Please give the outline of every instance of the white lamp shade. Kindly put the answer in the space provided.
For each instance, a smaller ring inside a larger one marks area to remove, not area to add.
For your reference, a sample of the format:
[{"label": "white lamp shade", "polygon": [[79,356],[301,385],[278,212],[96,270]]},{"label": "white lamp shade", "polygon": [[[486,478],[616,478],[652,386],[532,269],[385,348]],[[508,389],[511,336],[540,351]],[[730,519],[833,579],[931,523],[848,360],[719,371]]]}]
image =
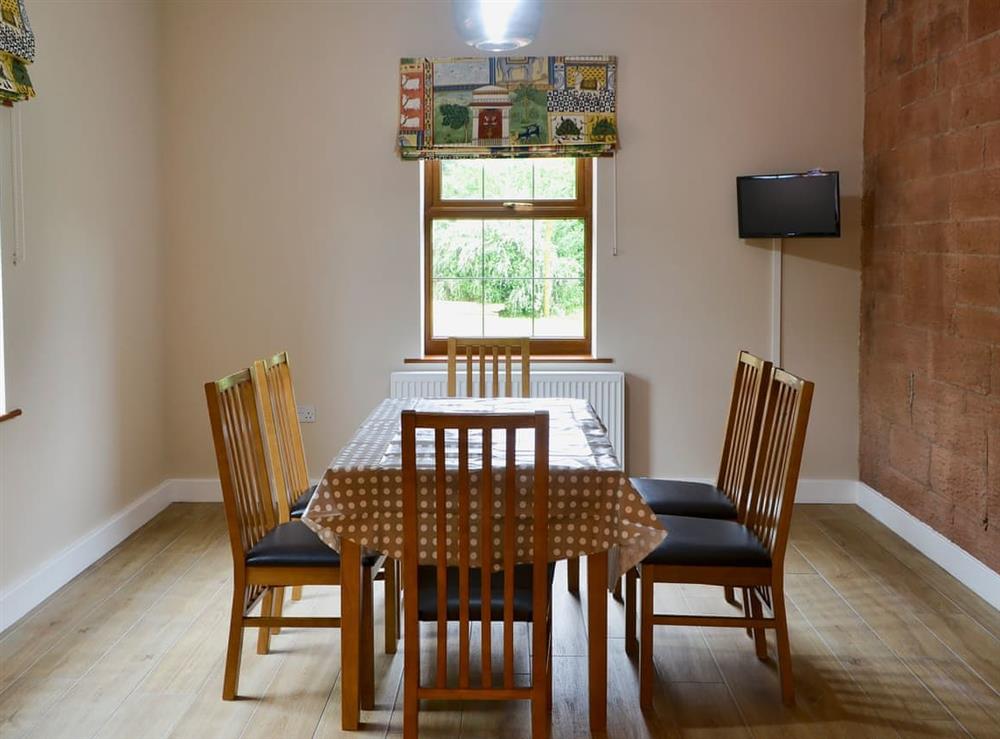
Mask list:
[{"label": "white lamp shade", "polygon": [[456,29],[465,43],[482,51],[497,52],[508,52],[524,47],[533,41],[538,30],[541,14],[540,0],[453,0],[453,15]]}]

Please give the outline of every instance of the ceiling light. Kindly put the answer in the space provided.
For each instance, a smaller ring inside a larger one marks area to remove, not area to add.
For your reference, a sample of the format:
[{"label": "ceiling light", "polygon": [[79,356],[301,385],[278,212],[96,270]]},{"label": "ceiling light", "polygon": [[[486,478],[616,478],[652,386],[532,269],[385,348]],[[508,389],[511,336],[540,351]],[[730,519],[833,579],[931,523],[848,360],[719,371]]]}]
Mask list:
[{"label": "ceiling light", "polygon": [[497,52],[508,52],[524,47],[533,41],[539,26],[541,13],[540,0],[453,0],[453,15],[456,28],[465,43],[482,51]]}]

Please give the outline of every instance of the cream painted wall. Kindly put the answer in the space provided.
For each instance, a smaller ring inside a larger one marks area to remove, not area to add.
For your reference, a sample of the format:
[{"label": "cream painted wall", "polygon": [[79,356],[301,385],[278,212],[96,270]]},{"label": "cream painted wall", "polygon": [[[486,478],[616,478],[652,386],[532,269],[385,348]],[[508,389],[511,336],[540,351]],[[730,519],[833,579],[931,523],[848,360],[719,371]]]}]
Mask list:
[{"label": "cream painted wall", "polygon": [[158,53],[159,9],[154,2],[51,1],[29,3],[30,16],[38,41],[38,62],[30,69],[39,97],[22,105],[26,260],[18,267],[10,267],[10,243],[2,244],[8,404],[24,408],[24,415],[0,427],[0,588],[15,583],[56,553],[99,525],[164,479],[163,258],[160,212]]},{"label": "cream painted wall", "polygon": [[[452,32],[448,2],[170,3],[165,16],[165,181],[168,254],[168,442],[171,477],[215,475],[201,385],[273,350],[290,350],[300,402],[316,403],[319,422],[304,429],[312,473],[318,474],[388,387],[388,374],[420,351],[420,300],[418,164],[400,162],[393,152],[397,65],[399,56],[467,54]],[[548,2],[534,53],[613,53],[619,55],[621,153],[618,162],[618,257],[613,257],[606,218],[597,244],[598,352],[629,374],[628,467],[633,473],[714,476],[733,363],[739,347],[765,354],[769,345],[769,255],[765,245],[737,239],[734,176],[747,173],[825,168],[841,170],[845,220],[843,239],[788,242],[785,269],[785,357],[787,367],[817,381],[804,476],[856,479],[860,197],[862,154],[862,2],[799,2]],[[602,161],[600,186],[608,206],[610,165]]]}]

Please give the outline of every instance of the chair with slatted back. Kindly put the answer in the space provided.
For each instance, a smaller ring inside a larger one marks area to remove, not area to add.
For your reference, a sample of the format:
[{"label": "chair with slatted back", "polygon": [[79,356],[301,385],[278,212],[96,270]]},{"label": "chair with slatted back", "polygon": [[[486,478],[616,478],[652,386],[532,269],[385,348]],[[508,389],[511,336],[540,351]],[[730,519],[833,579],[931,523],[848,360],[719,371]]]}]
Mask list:
[{"label": "chair with slatted back", "polygon": [[[277,501],[278,521],[282,523],[302,517],[315,490],[309,479],[287,353],[282,352],[266,360],[259,360],[253,365],[254,380],[261,394],[265,437],[272,466]],[[301,588],[293,588],[292,600],[300,600]],[[278,592],[277,606],[280,610],[284,593]]]},{"label": "chair with slatted back", "polygon": [[[643,477],[630,477],[630,483],[656,514],[742,520],[751,481],[752,464],[758,441],[767,383],[772,363],[742,350],[738,357],[727,420],[719,470],[715,484],[707,483]],[[632,655],[638,650],[635,635],[635,572],[626,574],[625,598],[626,604],[626,650]],[[726,588],[726,599],[735,604],[733,590]]]},{"label": "chair with slatted back", "polygon": [[[513,377],[514,358],[521,357],[520,397],[530,397],[530,341],[527,337],[511,338],[468,338],[452,337],[447,340],[448,354],[447,387],[448,397],[456,397],[458,393],[458,364],[465,361],[465,391],[467,397],[475,397],[475,390],[478,386],[478,397],[487,397],[488,375],[487,366],[491,369],[492,381],[489,385],[493,397],[500,397],[502,388],[504,397],[513,397],[515,384]],[[579,558],[566,559],[568,590],[579,593]],[[502,386],[500,380],[500,364],[504,365],[504,380]],[[478,385],[474,380],[474,369],[478,360]]]},{"label": "chair with slatted back", "polygon": [[[254,386],[251,369],[247,369],[217,381],[206,383],[205,390],[234,564],[234,586],[223,690],[224,700],[236,699],[244,627],[259,628],[257,650],[261,654],[268,652],[271,629],[280,626],[325,628],[340,626],[340,617],[284,617],[273,608],[275,589],[298,585],[338,585],[340,581],[340,556],[299,520],[277,523],[259,417],[258,393]],[[373,696],[374,665],[371,598],[365,597],[363,588],[361,650],[362,663],[371,667],[361,672],[367,679],[360,692],[364,696]],[[364,577],[370,591],[371,574],[379,565],[379,558],[365,555],[362,562]],[[261,605],[260,616],[249,615],[259,601]]]},{"label": "chair with slatted back", "polygon": [[[262,408],[263,425],[277,501],[278,523],[301,519],[317,487],[310,482],[287,352],[280,352],[269,359],[256,361],[252,369]],[[382,570],[385,581],[385,652],[395,654],[400,625],[399,608],[398,567],[394,560],[386,560]],[[274,608],[279,615],[283,607],[284,594],[280,589],[275,592]],[[301,595],[301,586],[292,589],[292,600],[298,600]]]},{"label": "chair with slatted back", "polygon": [[[667,533],[661,545],[644,559],[639,568],[641,585],[640,650],[640,702],[645,710],[652,705],[653,654],[653,625],[669,625],[752,628],[759,658],[767,659],[764,629],[776,630],[782,697],[786,704],[794,704],[794,689],[783,590],[783,565],[814,385],[777,368],[771,368],[767,381],[759,444],[754,460],[751,487],[742,521],[662,514],[657,516]],[[740,587],[749,599],[749,614],[729,617],[655,614],[653,592],[655,583],[686,583]],[[772,616],[764,617],[761,601],[769,602]]]},{"label": "chair with slatted back", "polygon": [[[467,397],[476,397],[474,390],[478,387],[478,397],[487,397],[488,363],[492,373],[492,397],[500,397],[502,388],[504,397],[514,397],[513,361],[519,356],[521,362],[520,397],[530,397],[530,342],[528,338],[464,338],[452,337],[447,340],[448,356],[447,387],[448,397],[456,397],[458,393],[458,365],[464,358],[466,383],[465,390]],[[474,367],[478,360],[479,365],[478,384],[474,384]],[[505,365],[503,385],[500,380],[500,364]]]},{"label": "chair with slatted back", "polygon": [[655,513],[713,518],[738,519],[746,504],[746,495],[750,485],[750,473],[760,430],[760,424],[771,363],[741,350],[735,373],[718,476],[714,484],[654,478],[635,477],[630,479],[631,484]]},{"label": "chair with slatted back", "polygon": [[[404,510],[403,580],[405,632],[404,651],[404,738],[417,738],[419,700],[531,700],[533,738],[549,737],[551,701],[551,585],[553,568],[548,564],[548,414],[443,414],[402,412],[402,443]],[[530,532],[511,525],[526,502],[516,479],[516,437],[519,429],[532,431],[534,444],[532,520]],[[514,683],[514,629],[517,622],[531,623],[531,678],[528,686]],[[436,669],[432,685],[421,685],[421,622],[436,623]],[[416,446],[417,431],[432,430],[435,450],[433,472],[421,468],[420,477],[434,479],[419,496]],[[458,621],[458,670],[449,682],[448,623]],[[469,434],[482,439],[482,470],[470,473]],[[530,564],[516,564],[516,537],[530,537],[534,543]],[[493,623],[502,624],[502,669],[494,676]],[[445,464],[445,434],[458,434],[457,467]],[[474,669],[471,623],[480,622],[479,670]],[[493,464],[494,432],[505,453],[502,468]],[[457,494],[447,489],[446,474],[457,482]],[[502,521],[502,533],[493,527]],[[436,565],[421,565],[430,558]]]},{"label": "chair with slatted back", "polygon": [[282,522],[302,517],[316,487],[310,483],[287,351],[281,352],[268,359],[255,361],[253,369],[255,381],[269,402],[262,404],[265,436],[268,443],[268,450],[275,467],[273,473],[275,478],[279,518]]}]

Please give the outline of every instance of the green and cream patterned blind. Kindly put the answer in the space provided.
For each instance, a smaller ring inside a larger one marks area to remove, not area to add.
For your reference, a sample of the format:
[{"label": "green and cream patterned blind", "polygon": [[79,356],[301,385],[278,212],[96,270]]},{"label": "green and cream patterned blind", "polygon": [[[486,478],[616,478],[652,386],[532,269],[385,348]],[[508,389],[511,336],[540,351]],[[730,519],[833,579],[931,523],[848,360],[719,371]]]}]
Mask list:
[{"label": "green and cream patterned blind", "polygon": [[610,156],[617,147],[618,135],[616,116],[616,56],[587,56],[431,58],[405,58],[400,60],[400,93],[398,149],[402,159],[501,157]]},{"label": "green and cream patterned blind", "polygon": [[34,60],[35,52],[35,40],[32,32],[23,0],[0,0],[0,103],[9,105],[14,102],[26,100],[35,94],[26,65]]}]

